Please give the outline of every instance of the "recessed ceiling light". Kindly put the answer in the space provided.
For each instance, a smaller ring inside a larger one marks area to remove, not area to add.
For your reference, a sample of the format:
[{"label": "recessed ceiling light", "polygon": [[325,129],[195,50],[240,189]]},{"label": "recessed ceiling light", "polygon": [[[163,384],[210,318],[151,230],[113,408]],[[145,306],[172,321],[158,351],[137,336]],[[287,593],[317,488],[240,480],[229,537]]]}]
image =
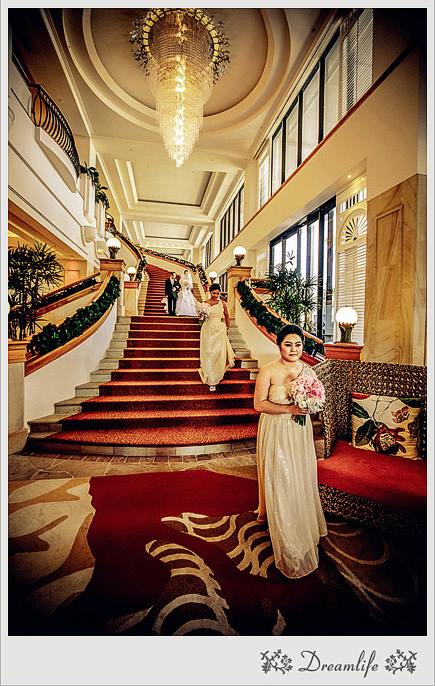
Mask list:
[{"label": "recessed ceiling light", "polygon": [[351,173],[350,175],[349,173],[347,176],[348,179],[351,179],[352,177]]}]

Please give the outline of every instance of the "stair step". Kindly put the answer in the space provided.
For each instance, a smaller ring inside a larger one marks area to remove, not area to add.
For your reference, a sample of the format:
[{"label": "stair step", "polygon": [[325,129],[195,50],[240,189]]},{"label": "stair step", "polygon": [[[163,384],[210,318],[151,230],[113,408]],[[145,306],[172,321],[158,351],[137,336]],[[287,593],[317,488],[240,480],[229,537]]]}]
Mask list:
[{"label": "stair step", "polygon": [[114,411],[127,409],[147,411],[148,409],[161,410],[181,410],[186,409],[227,408],[230,401],[232,407],[253,407],[253,395],[249,393],[211,393],[203,386],[204,390],[200,393],[183,398],[178,395],[132,395],[128,396],[118,395],[103,395],[87,400],[82,399],[81,404],[76,412],[81,410],[89,413],[109,410]]},{"label": "stair step", "polygon": [[[92,393],[91,389],[83,389],[83,396],[92,397],[92,395],[155,395],[155,391],[156,385],[154,381],[132,381],[128,382],[124,381],[113,380],[99,386],[99,392]],[[198,378],[198,381],[188,380],[183,380],[171,381],[164,384],[159,384],[158,388],[161,395],[175,395],[178,393],[185,396],[204,392],[204,385]],[[251,392],[253,395],[254,387],[254,381],[250,379],[245,379],[229,380],[225,379],[217,385],[218,393],[230,393]]]},{"label": "stair step", "polygon": [[[167,382],[182,380],[188,381],[197,379],[199,375],[197,370],[186,369],[182,368],[169,368],[164,370],[148,368],[149,369],[125,369],[113,371],[110,378],[114,381],[128,381],[132,380],[139,381],[169,381]],[[233,368],[227,371],[228,378],[235,379],[243,379],[248,378],[252,370],[245,369]],[[108,375],[103,373],[94,372],[91,379],[97,378],[97,375],[103,377]],[[103,379],[107,381],[111,379]]]},{"label": "stair step", "polygon": [[[85,412],[64,418],[61,426],[58,422],[59,430],[68,431],[77,430],[82,431],[104,429],[142,428],[146,429],[161,427],[167,428],[188,426],[192,427],[226,425],[233,423],[242,424],[258,422],[259,414],[252,408],[226,408],[225,413],[220,409],[192,409],[182,410],[176,409],[167,411],[159,410],[134,411],[130,409],[114,411],[101,411],[97,413],[89,413]],[[41,423],[44,428],[47,424]]]},{"label": "stair step", "polygon": [[[255,447],[255,441],[257,428],[256,424],[233,424],[228,426],[186,427],[168,427],[162,432],[161,428],[91,431],[63,431],[51,435],[49,441],[43,440],[43,435],[31,435],[29,443],[31,449],[39,450],[72,452],[74,445],[80,453],[108,454],[124,454],[118,449],[123,446],[135,449],[142,447],[149,447],[153,449],[157,447],[174,448],[185,446],[191,448],[183,454],[206,452],[204,446],[212,444],[216,444],[216,452],[227,450],[237,447]],[[125,454],[145,454],[140,451],[124,453]],[[233,440],[235,435],[240,440]]]}]

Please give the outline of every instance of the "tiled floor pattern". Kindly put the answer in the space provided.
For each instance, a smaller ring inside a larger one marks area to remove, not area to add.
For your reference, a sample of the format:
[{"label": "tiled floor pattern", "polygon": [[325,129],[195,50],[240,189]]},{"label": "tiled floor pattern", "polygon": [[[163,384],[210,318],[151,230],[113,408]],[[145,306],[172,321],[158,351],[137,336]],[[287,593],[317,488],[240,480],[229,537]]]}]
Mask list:
[{"label": "tiled floor pattern", "polygon": [[19,453],[9,456],[9,481],[16,481],[94,476],[129,474],[169,471],[178,471],[199,468],[256,479],[255,448],[241,448],[223,453],[176,455],[160,455],[147,457],[90,455],[51,453],[43,454],[25,450]]}]

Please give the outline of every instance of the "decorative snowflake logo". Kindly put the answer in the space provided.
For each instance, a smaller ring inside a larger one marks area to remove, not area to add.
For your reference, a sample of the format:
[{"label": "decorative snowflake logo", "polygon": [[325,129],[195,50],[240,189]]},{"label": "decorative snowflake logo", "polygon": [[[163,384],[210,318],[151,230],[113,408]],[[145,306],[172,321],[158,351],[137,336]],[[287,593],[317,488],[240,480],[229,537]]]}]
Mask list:
[{"label": "decorative snowflake logo", "polygon": [[416,669],[416,659],[417,653],[410,651],[406,654],[398,649],[386,659],[385,669],[395,674],[397,672],[402,672],[405,670],[412,674]]},{"label": "decorative snowflake logo", "polygon": [[260,654],[262,663],[262,671],[267,674],[269,672],[273,669],[275,672],[279,671],[283,674],[293,669],[292,664],[292,659],[287,656],[288,655],[282,653],[281,649],[278,649],[269,656],[269,651]]}]

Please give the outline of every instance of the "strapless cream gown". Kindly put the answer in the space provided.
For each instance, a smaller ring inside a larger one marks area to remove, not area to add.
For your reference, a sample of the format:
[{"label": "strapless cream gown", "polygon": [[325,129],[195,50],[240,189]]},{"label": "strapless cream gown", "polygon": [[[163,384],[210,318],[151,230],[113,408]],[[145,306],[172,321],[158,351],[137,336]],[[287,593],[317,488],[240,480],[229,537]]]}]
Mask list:
[{"label": "strapless cream gown", "polygon": [[223,305],[221,301],[216,305],[211,306],[210,316],[205,320],[201,328],[200,341],[200,366],[199,373],[204,384],[215,386],[221,381],[227,369],[234,366],[234,353],[227,335],[226,324],[220,320],[224,317]]},{"label": "strapless cream gown", "polygon": [[[274,415],[262,413],[259,420],[257,440],[257,467],[261,471],[269,530],[276,566],[285,575],[290,578],[301,578],[318,568],[318,545],[320,537],[327,535],[327,529],[318,491],[316,458],[311,420],[307,414],[305,426],[301,426],[294,421],[291,414]],[[290,404],[288,393],[290,384],[270,386],[268,400],[278,404]],[[311,373],[304,369],[302,373]]]}]

